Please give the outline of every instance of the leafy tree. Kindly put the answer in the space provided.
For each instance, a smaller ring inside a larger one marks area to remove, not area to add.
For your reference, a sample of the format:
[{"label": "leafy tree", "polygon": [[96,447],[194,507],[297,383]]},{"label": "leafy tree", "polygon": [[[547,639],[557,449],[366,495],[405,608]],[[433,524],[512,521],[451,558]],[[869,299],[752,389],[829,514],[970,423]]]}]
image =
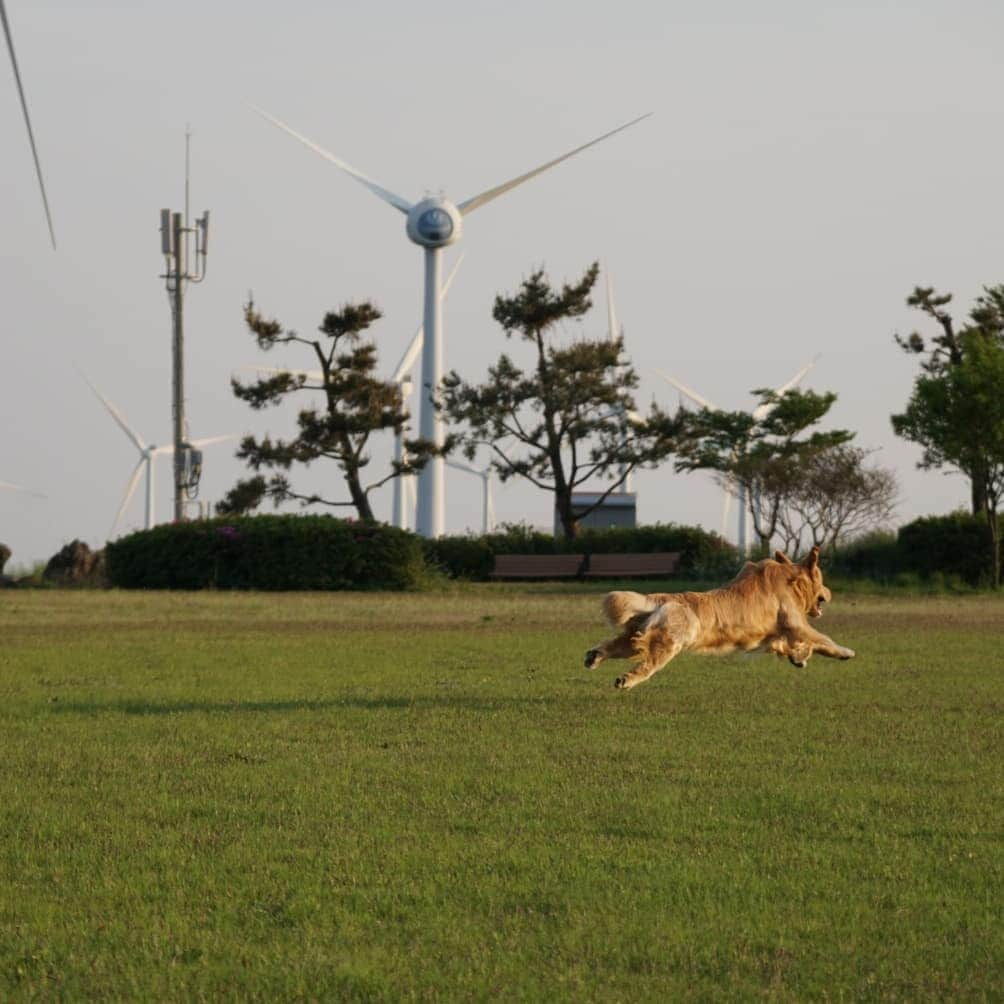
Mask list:
[{"label": "leafy tree", "polygon": [[779,525],[788,553],[799,554],[807,543],[832,552],[841,541],[884,524],[892,515],[898,495],[897,478],[891,469],[867,465],[869,451],[846,443],[816,453],[801,464],[780,509]]},{"label": "leafy tree", "polygon": [[1004,493],[1004,340],[987,336],[987,331],[972,327],[958,335],[960,362],[939,370],[929,370],[917,379],[905,411],[891,418],[896,434],[923,446],[920,468],[954,468],[968,477],[985,504],[982,510],[989,527],[994,587],[999,587],[1001,578],[1000,541],[998,512]]},{"label": "leafy tree", "polygon": [[[354,507],[360,519],[374,522],[370,493],[395,477],[420,471],[435,450],[424,440],[409,440],[407,461],[392,463],[392,471],[366,485],[362,476],[370,461],[368,449],[372,435],[390,430],[397,433],[407,428],[409,420],[398,385],[376,378],[377,353],[375,345],[361,336],[382,315],[371,302],[349,303],[325,315],[319,330],[321,338],[306,338],[261,315],[250,301],[245,308],[245,323],[261,349],[268,351],[278,345],[299,344],[312,350],[320,379],[305,371],[280,371],[252,382],[231,381],[234,394],[257,410],[282,403],[289,395],[310,394],[313,402],[298,412],[298,434],[289,440],[245,436],[236,455],[255,471],[265,468],[275,471],[268,480],[261,474],[238,482],[216,509],[222,514],[242,513],[254,508],[268,496],[277,505],[292,498],[306,505],[317,503],[333,507]],[[336,500],[296,491],[286,473],[295,464],[309,465],[320,460],[333,460],[341,471],[349,499]],[[318,392],[322,395],[322,407],[315,405]]]},{"label": "leafy tree", "polygon": [[[568,345],[555,344],[554,335],[564,321],[579,319],[592,307],[590,295],[600,270],[594,262],[579,281],[555,289],[541,268],[533,272],[512,296],[497,295],[492,313],[508,338],[516,335],[532,349],[532,363],[523,369],[504,353],[489,370],[489,379],[483,384],[466,383],[454,370],[443,379],[440,404],[450,420],[464,429],[457,437],[469,459],[480,446],[491,450],[491,465],[502,481],[516,476],[553,495],[565,538],[577,536],[580,521],[623,483],[633,470],[657,465],[673,448],[675,423],[653,404],[646,418],[637,413],[631,392],[638,386],[637,376],[624,357],[623,339],[577,340]],[[592,505],[573,505],[573,493],[591,479],[613,474]]]},{"label": "leafy tree", "polygon": [[[927,340],[916,330],[905,338],[897,334],[894,339],[908,354],[927,355],[920,367],[926,375],[933,378],[945,377],[951,370],[964,362],[968,344],[982,339],[1004,347],[1004,284],[992,287],[985,287],[969,314],[969,321],[957,330],[951,314],[945,309],[952,300],[952,294],[939,294],[931,287],[916,287],[907,300],[907,305],[920,310],[936,322],[941,331]],[[987,510],[988,500],[983,489],[986,478],[985,472],[978,471],[970,476],[972,512],[976,515]]]},{"label": "leafy tree", "polygon": [[745,411],[727,412],[704,408],[696,412],[681,412],[681,426],[676,471],[711,470],[717,472],[723,487],[735,494],[744,494],[762,554],[767,553],[780,525],[782,510],[808,463],[825,451],[843,445],[853,437],[853,433],[843,430],[806,432],[826,415],[836,398],[835,394],[790,390],[781,395],[769,389],[753,390],[760,398],[760,417]]}]

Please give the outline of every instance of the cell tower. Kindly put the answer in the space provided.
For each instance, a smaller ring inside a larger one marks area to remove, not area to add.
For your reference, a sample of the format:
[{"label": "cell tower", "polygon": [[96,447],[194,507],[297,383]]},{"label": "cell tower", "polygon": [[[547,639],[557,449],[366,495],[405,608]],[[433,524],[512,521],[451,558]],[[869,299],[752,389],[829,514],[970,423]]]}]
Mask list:
[{"label": "cell tower", "polygon": [[[183,308],[185,290],[188,283],[200,283],[205,279],[209,221],[208,209],[190,227],[189,223],[190,131],[186,129],[185,178],[185,204],[183,213],[162,208],[160,228],[162,252],[165,258],[165,282],[172,313],[172,392],[174,495],[174,521],[179,522],[185,518],[185,501],[197,498],[203,454],[190,443],[185,409],[184,386],[184,341]],[[194,260],[194,269],[189,271],[189,260]],[[194,259],[192,255],[194,235]]]}]

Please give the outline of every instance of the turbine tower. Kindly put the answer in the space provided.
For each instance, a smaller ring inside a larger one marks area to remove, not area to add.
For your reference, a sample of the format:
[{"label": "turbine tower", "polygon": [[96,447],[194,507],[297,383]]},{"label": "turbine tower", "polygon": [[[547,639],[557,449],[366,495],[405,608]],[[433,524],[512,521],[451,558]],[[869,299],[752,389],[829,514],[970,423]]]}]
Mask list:
[{"label": "turbine tower", "polygon": [[12,35],[5,6],[4,0],[0,0],[0,19],[2,23],[27,132],[52,245],[55,251],[56,242],[50,209],[41,169],[40,161],[14,47]]},{"label": "turbine tower", "polygon": [[[608,340],[613,341],[618,337],[623,335],[623,331],[618,322],[614,300],[612,279],[609,269],[604,266],[606,289],[608,332]],[[629,471],[625,478],[623,466],[619,474],[624,478],[621,490],[625,493],[634,493],[634,488],[633,472]],[[627,417],[632,421],[639,417],[633,412]],[[618,409],[622,414],[624,409]]]},{"label": "turbine tower", "polygon": [[[155,525],[154,458],[159,455],[171,455],[175,452],[173,444],[161,446],[147,445],[139,435],[133,430],[117,407],[100,393],[90,380],[84,375],[85,381],[138,451],[140,455],[130,479],[109,534],[111,538],[145,471],[146,476],[145,507],[145,529],[149,530]],[[191,441],[190,446],[199,448],[220,442],[235,439],[235,435],[223,435]]]},{"label": "turbine tower", "polygon": [[[748,552],[748,517],[745,491],[741,486],[736,496],[738,504],[737,535],[737,547],[743,556]],[[713,411],[723,410],[709,400],[667,374],[657,371],[661,377],[677,389],[681,395],[701,407]],[[797,386],[818,360],[817,355],[786,382],[775,389],[774,393],[779,396]],[[772,409],[771,404],[761,404],[752,411],[753,420],[758,421],[766,416]],[[732,495],[726,489],[723,510],[723,535],[729,517]]]},{"label": "turbine tower", "polygon": [[[456,204],[441,196],[430,196],[414,203],[394,193],[261,109],[253,108],[264,118],[334,164],[407,217],[406,230],[409,239],[423,248],[425,253],[424,312],[421,383],[425,390],[421,402],[419,432],[421,437],[441,446],[444,438],[444,422],[434,407],[433,396],[441,382],[443,356],[441,300],[440,295],[442,249],[457,242],[462,234],[464,216],[580,152],[648,117],[643,115],[521,175]],[[420,472],[417,514],[417,531],[424,536],[433,538],[442,535],[444,528],[444,462],[442,457],[434,457]]]}]

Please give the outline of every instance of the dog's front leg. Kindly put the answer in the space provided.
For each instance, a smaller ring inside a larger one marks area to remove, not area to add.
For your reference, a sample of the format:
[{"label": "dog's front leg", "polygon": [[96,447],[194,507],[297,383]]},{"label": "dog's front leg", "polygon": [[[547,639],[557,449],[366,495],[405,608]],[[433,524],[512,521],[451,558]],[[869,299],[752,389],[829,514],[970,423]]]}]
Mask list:
[{"label": "dog's front leg", "polygon": [[806,645],[810,647],[810,652],[816,652],[825,657],[843,660],[848,660],[855,657],[854,650],[840,645],[832,639],[811,627],[805,624],[792,632],[789,643],[793,652],[798,647]]}]

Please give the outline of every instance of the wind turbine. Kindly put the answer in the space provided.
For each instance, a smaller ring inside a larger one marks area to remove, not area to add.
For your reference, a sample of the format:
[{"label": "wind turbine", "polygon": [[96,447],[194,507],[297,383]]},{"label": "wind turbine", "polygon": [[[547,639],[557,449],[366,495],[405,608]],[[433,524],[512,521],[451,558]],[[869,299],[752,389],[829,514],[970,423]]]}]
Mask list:
[{"label": "wind turbine", "polygon": [[43,179],[38,153],[14,47],[12,35],[6,11],[4,0],[0,0],[0,19],[2,23],[23,115],[25,122],[48,226],[53,247],[55,251],[56,242],[51,214]]},{"label": "wind turbine", "polygon": [[[412,395],[413,385],[411,371],[423,345],[424,325],[419,324],[390,379],[400,387],[403,401],[406,405]],[[408,528],[408,512],[415,512],[414,475],[396,477],[393,482],[392,525],[404,529]],[[322,370],[307,370],[251,366],[245,368],[268,374],[289,374],[323,382],[324,374]],[[445,300],[455,277],[464,258],[464,254],[460,254],[440,291],[440,301]],[[403,431],[397,431],[394,438],[394,460],[403,463],[406,456]]]},{"label": "wind turbine", "polygon": [[[747,554],[747,541],[748,519],[745,490],[740,486],[736,497],[738,503],[737,546],[741,554]],[[719,407],[689,387],[657,369],[660,376],[678,390],[681,395],[701,407],[713,411],[721,411]],[[796,386],[814,366],[819,357],[817,355],[800,369],[794,376],[774,390],[775,395],[782,395]],[[752,411],[752,418],[758,422],[771,411],[773,406],[769,404],[761,404]],[[723,535],[729,518],[732,496],[726,489],[723,510]]]},{"label": "wind turbine", "polygon": [[[394,193],[261,109],[253,108],[264,118],[334,164],[407,217],[406,230],[408,238],[425,250],[424,328],[421,384],[427,391],[421,402],[419,430],[421,437],[441,446],[444,438],[444,423],[434,406],[432,396],[440,385],[443,354],[441,300],[440,295],[442,249],[457,242],[462,234],[464,217],[534,177],[649,116],[643,115],[521,175],[456,204],[441,196],[428,196],[414,203]],[[417,531],[425,537],[439,537],[444,531],[444,462],[442,457],[435,457],[420,472],[417,514]]]},{"label": "wind turbine", "polygon": [[[126,488],[123,498],[109,533],[109,539],[113,535],[123,514],[131,499],[145,470],[146,478],[145,507],[145,529],[149,530],[155,525],[154,486],[155,477],[154,458],[159,455],[171,455],[174,451],[174,444],[161,446],[147,445],[139,435],[131,428],[119,409],[100,392],[85,375],[85,381],[138,451],[140,455]],[[234,435],[223,435],[191,441],[190,445],[194,447],[202,447],[236,438]]]},{"label": "wind turbine", "polygon": [[479,477],[483,482],[482,517],[482,534],[486,535],[494,531],[496,519],[492,491],[493,471],[491,463],[482,469],[448,458],[445,463],[450,467],[470,474]]}]

